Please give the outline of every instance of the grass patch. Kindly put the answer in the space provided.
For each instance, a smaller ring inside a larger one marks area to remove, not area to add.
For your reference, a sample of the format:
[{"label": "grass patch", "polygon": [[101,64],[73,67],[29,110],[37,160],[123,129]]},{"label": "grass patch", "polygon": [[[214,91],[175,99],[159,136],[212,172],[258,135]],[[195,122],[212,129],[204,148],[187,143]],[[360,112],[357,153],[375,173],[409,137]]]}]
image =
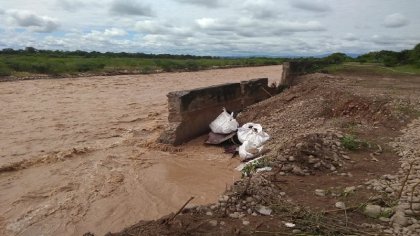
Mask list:
[{"label": "grass patch", "polygon": [[344,148],[349,149],[347,150],[353,151],[358,150],[363,148],[367,148],[371,146],[370,144],[364,141],[357,139],[356,136],[352,135],[346,135],[339,139]]},{"label": "grass patch", "polygon": [[32,54],[0,54],[0,76],[4,76],[13,75],[17,77],[28,74],[41,74],[57,76],[60,75],[76,75],[82,73],[88,73],[95,74],[103,72],[114,73],[122,72],[147,74],[159,72],[190,71],[194,71],[217,68],[224,68],[250,66],[279,65],[283,63],[284,59],[278,58],[218,58],[177,56],[167,55],[167,58],[163,55],[155,55],[153,56],[147,55],[143,57],[140,56],[132,57],[122,55],[116,56],[111,56],[106,54],[90,55],[52,55],[41,53],[36,53]]},{"label": "grass patch", "polygon": [[377,76],[401,76],[420,75],[420,69],[414,65],[408,65],[393,67],[385,67],[380,64],[372,63],[366,63],[349,62],[341,64],[330,65],[322,69],[321,72],[332,74],[357,74]]},{"label": "grass patch", "polygon": [[12,70],[5,65],[4,63],[0,63],[0,76],[10,76],[12,74]]},{"label": "grass patch", "polygon": [[267,160],[263,158],[264,159],[261,159],[252,163],[248,164],[242,169],[241,174],[242,172],[242,177],[250,176],[251,175],[259,168],[268,167],[270,166],[270,162]]}]

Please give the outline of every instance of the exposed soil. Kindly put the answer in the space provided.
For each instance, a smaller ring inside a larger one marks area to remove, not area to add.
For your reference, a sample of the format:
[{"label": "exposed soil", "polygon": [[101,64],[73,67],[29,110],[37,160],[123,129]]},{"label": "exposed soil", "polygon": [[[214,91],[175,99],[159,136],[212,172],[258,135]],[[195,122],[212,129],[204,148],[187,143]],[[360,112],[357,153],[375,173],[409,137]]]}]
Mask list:
[{"label": "exposed soil", "polygon": [[[120,232],[108,235],[293,235],[297,234],[334,235],[390,235],[402,232],[417,232],[416,218],[411,218],[412,229],[401,230],[389,227],[391,214],[382,209],[394,209],[398,200],[394,190],[384,191],[385,187],[373,188],[368,182],[377,179],[396,179],[400,165],[400,158],[406,154],[396,153],[390,143],[402,135],[401,130],[420,116],[420,77],[384,78],[361,76],[333,76],[321,74],[315,74],[298,78],[295,85],[281,94],[249,107],[238,116],[239,123],[252,122],[260,123],[273,138],[265,145],[272,151],[265,155],[263,164],[272,167],[272,171],[256,173],[237,181],[222,195],[216,203],[196,207],[188,206],[178,215],[171,214],[155,221],[142,221]],[[368,216],[364,212],[366,204],[374,204],[381,208],[382,215],[374,218]],[[416,176],[409,182],[416,185]],[[287,227],[285,223],[292,223],[296,225]],[[404,145],[415,145],[405,141]],[[412,146],[413,151],[420,148]],[[397,222],[393,216],[392,221]]]},{"label": "exposed soil", "polygon": [[222,152],[218,147],[207,147],[203,145],[205,137],[193,141],[180,148],[162,145],[155,142],[167,121],[166,94],[171,91],[187,89],[264,77],[274,80],[281,79],[282,66],[263,67],[228,69],[186,73],[163,73],[159,74],[63,79],[55,80],[51,79],[8,82],[0,83],[0,185],[0,235],[80,235],[88,231],[100,235],[110,231],[117,231],[135,223],[140,219],[148,220],[157,219],[176,210],[191,196],[196,196],[191,204],[195,205],[213,203],[241,174],[234,170],[239,161]]}]

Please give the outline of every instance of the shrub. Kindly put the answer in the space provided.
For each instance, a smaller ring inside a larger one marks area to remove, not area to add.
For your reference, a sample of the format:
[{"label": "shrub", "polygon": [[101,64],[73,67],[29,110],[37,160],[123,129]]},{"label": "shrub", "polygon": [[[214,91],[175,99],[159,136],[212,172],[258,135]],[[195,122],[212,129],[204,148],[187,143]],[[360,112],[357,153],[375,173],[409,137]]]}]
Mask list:
[{"label": "shrub", "polygon": [[196,71],[200,70],[200,64],[199,66],[198,62],[192,60],[188,60],[185,64],[187,70],[190,71]]},{"label": "shrub", "polygon": [[342,145],[347,149],[352,151],[357,150],[363,148],[369,148],[370,146],[370,144],[364,141],[362,141],[356,138],[355,136],[351,135],[346,135],[340,139]]},{"label": "shrub", "polygon": [[75,64],[75,67],[76,71],[80,72],[97,71],[103,69],[105,66],[106,65],[102,63],[90,62],[79,62]]},{"label": "shrub", "polygon": [[398,63],[398,62],[397,58],[390,56],[386,56],[385,58],[384,56],[384,60],[383,62],[386,67],[393,67],[397,65]]},{"label": "shrub", "polygon": [[140,68],[140,72],[143,74],[148,74],[153,73],[153,68],[149,66],[145,66]]},{"label": "shrub", "polygon": [[2,63],[0,63],[0,76],[10,76],[12,71],[9,67],[6,67],[8,66]]}]

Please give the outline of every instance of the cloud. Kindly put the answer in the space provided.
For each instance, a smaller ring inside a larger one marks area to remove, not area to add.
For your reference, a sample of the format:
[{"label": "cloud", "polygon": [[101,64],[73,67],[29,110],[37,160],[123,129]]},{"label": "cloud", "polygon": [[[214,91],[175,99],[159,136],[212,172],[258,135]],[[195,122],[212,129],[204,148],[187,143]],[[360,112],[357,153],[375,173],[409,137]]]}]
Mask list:
[{"label": "cloud", "polygon": [[167,33],[167,27],[164,26],[164,24],[156,22],[156,21],[149,20],[146,20],[142,21],[137,21],[134,28],[138,31],[149,34],[160,34]]},{"label": "cloud", "polygon": [[359,39],[355,36],[355,35],[351,33],[348,33],[344,35],[343,39],[347,41],[355,41]]},{"label": "cloud", "polygon": [[127,35],[127,32],[125,30],[116,28],[112,28],[108,29],[105,29],[104,34],[103,32],[104,36],[115,37],[123,36]]},{"label": "cloud", "polygon": [[[397,50],[411,47],[420,41],[420,32],[415,28],[420,22],[415,10],[420,7],[420,0],[407,0],[402,2],[377,0],[363,1],[303,0],[183,0],[48,0],[34,1],[24,0],[0,1],[0,40],[4,47],[21,48],[27,46],[46,49],[73,50],[120,51],[160,53],[185,53],[229,56],[234,55],[320,55],[330,52],[340,51],[349,52],[364,52],[372,50]],[[59,32],[50,34],[41,34],[36,32],[50,32],[59,26]],[[30,10],[23,15],[23,8]]]},{"label": "cloud", "polygon": [[116,44],[113,42],[117,42],[122,40],[114,40],[117,39],[123,36],[127,35],[127,32],[122,29],[114,28],[109,28],[111,29],[106,29],[102,31],[94,30],[92,30],[88,33],[81,35],[77,35],[76,33],[76,37],[78,37],[79,43],[84,43],[87,45],[95,43],[99,43],[104,45],[109,44]]},{"label": "cloud", "polygon": [[235,20],[223,20],[212,18],[202,18],[196,20],[196,25],[201,32],[210,35],[221,35],[236,34],[245,37],[268,37],[291,34],[301,32],[326,31],[325,27],[317,21],[297,22],[299,21],[272,21],[270,22],[246,18]]},{"label": "cloud", "polygon": [[221,5],[219,0],[174,0],[181,3],[194,5],[207,7],[212,8],[220,7]]},{"label": "cloud", "polygon": [[385,27],[390,28],[399,28],[405,26],[409,23],[406,17],[403,15],[399,13],[396,13],[386,16],[384,23]]},{"label": "cloud", "polygon": [[217,27],[221,26],[218,20],[213,18],[199,18],[201,19],[197,19],[196,22],[200,28],[204,29],[213,28],[219,28]]},{"label": "cloud", "polygon": [[319,0],[291,0],[290,3],[293,7],[304,10],[308,11],[317,12],[326,12],[331,10],[330,6],[323,1]]},{"label": "cloud", "polygon": [[327,30],[325,28],[320,22],[316,21],[298,22],[285,21],[281,22],[278,22],[276,23],[278,26],[280,30],[282,30],[290,32],[298,32],[323,31]]},{"label": "cloud", "polygon": [[185,27],[181,27],[175,26],[166,22],[155,21],[149,20],[143,20],[145,21],[140,21],[136,22],[134,29],[144,34],[155,35],[165,35],[170,34],[180,36],[188,37],[193,35],[191,28]]},{"label": "cloud", "polygon": [[114,14],[123,15],[127,15],[148,16],[152,16],[154,15],[152,10],[150,6],[149,5],[145,5],[140,2],[137,0],[114,0],[111,5],[110,11]]},{"label": "cloud", "polygon": [[57,5],[61,8],[67,11],[73,12],[78,10],[84,7],[85,7],[85,3],[79,0],[56,0],[56,5]]},{"label": "cloud", "polygon": [[46,33],[55,31],[59,26],[59,24],[57,20],[53,18],[46,16],[39,16],[34,13],[27,11],[23,11],[11,10],[6,12],[6,14],[10,16],[15,22],[17,25],[23,27],[28,28],[36,32],[44,32]]},{"label": "cloud", "polygon": [[376,34],[371,37],[371,42],[372,42],[378,45],[385,46],[389,46],[391,47],[407,45],[413,45],[418,43],[418,38],[414,37],[407,36],[391,35],[378,35]]},{"label": "cloud", "polygon": [[245,2],[243,9],[244,10],[246,14],[250,14],[252,16],[257,19],[270,19],[278,17],[280,14],[279,10],[279,6],[275,4],[272,0],[249,0]]}]

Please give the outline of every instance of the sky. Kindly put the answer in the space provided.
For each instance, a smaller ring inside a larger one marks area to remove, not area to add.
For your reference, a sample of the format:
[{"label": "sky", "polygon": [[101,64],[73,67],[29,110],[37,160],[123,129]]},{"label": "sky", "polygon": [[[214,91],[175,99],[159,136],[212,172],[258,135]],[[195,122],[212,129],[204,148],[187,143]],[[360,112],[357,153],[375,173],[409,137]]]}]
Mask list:
[{"label": "sky", "polygon": [[183,54],[221,56],[313,56],[339,52],[359,54],[380,50],[392,50],[397,51],[411,48],[420,42],[420,0],[212,0],[35,0],[0,0],[0,49],[34,47],[38,49],[131,52]]}]

